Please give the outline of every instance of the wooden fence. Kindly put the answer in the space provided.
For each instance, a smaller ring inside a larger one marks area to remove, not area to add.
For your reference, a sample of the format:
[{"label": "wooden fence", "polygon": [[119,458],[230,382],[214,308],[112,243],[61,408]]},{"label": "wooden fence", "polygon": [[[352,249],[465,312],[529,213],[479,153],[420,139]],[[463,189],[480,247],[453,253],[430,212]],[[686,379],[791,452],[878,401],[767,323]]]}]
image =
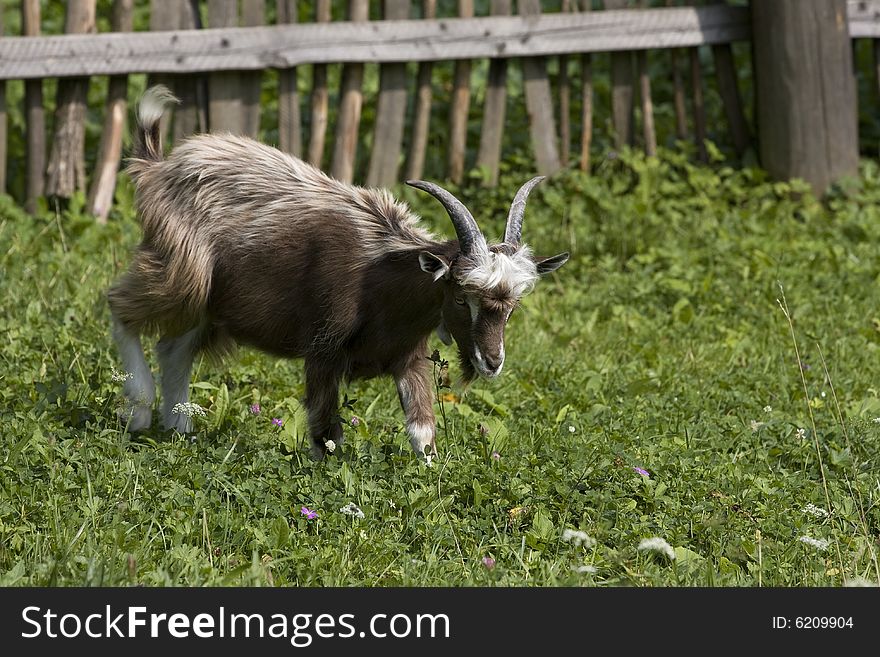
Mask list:
[{"label": "wooden fence", "polygon": [[[635,143],[634,107],[637,98],[644,147],[650,155],[657,151],[648,57],[669,56],[673,78],[676,134],[681,139],[688,137],[687,95],[691,99],[693,135],[700,157],[705,158],[706,121],[700,47],[709,45],[732,144],[740,154],[750,148],[752,132],[743,111],[730,44],[750,39],[750,9],[717,1],[688,7],[672,0],[561,0],[561,11],[544,13],[538,0],[490,0],[490,15],[475,16],[473,0],[458,0],[456,16],[438,16],[437,0],[385,0],[371,8],[368,0],[347,0],[345,15],[331,16],[331,0],[308,2],[311,22],[298,22],[302,2],[278,0],[269,8],[264,0],[151,0],[150,31],[132,32],[135,0],[114,0],[110,32],[96,33],[95,0],[69,0],[64,34],[40,36],[40,0],[22,0],[22,36],[0,37],[0,189],[5,189],[7,161],[5,80],[25,80],[26,205],[33,210],[39,196],[66,198],[88,186],[89,210],[105,219],[113,198],[126,112],[127,75],[145,74],[172,87],[184,102],[174,113],[173,139],[204,130],[225,130],[256,136],[260,125],[261,71],[278,70],[278,147],[326,169],[340,180],[354,181],[363,103],[375,101],[372,147],[364,183],[381,186],[424,174],[436,62],[455,61],[448,118],[447,177],[459,183],[465,174],[472,84],[471,60],[490,59],[482,111],[482,127],[474,164],[486,171],[486,183],[495,185],[504,150],[507,73],[512,62],[520,65],[536,170],[547,175],[572,162],[572,68],[579,73],[579,167],[589,171],[593,124],[593,53],[610,52],[611,121],[617,146]],[[86,177],[83,152],[86,92],[91,76],[109,76],[103,132],[94,170]],[[851,0],[847,6],[852,37],[880,38],[880,0]],[[42,80],[58,78],[53,133],[48,160]],[[333,126],[330,122],[327,64],[343,64]],[[364,98],[364,66],[380,65],[380,85],[375,98]],[[311,65],[309,99],[299,98],[303,64]],[[557,57],[559,74],[552,85],[547,61]],[[411,81],[406,62],[419,62],[416,77]],[[264,25],[267,15],[275,15],[275,25]]]}]

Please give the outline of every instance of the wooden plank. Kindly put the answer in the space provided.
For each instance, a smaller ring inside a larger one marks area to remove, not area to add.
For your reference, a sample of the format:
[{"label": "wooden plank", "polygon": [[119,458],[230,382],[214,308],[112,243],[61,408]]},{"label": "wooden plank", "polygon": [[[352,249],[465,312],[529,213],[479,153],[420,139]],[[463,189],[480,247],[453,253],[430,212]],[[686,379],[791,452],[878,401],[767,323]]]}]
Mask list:
[{"label": "wooden plank", "polygon": [[448,18],[432,20],[378,21],[364,25],[349,21],[320,24],[315,23],[249,28],[192,30],[161,33],[139,32],[132,35],[46,36],[25,41],[13,36],[0,39],[0,79],[15,79],[85,75],[170,72],[180,73],[225,70],[254,70],[269,67],[282,68],[308,63],[372,63],[556,55],[566,53],[598,52],[679,47],[747,40],[750,35],[749,9],[745,7],[709,6],[649,9],[641,12],[623,11],[583,12],[579,14],[546,14],[538,16],[492,16],[467,19]]},{"label": "wooden plank", "polygon": [[[173,79],[173,89],[181,102],[173,111],[173,138],[175,142],[191,134],[208,132],[208,85],[206,75],[175,75]],[[179,27],[183,30],[194,30],[202,28],[202,23],[198,0],[176,0],[180,13]]]},{"label": "wooden plank", "polygon": [[[243,129],[243,134],[255,138],[259,135],[261,108],[260,97],[261,93],[262,71],[254,70],[240,73],[240,80]],[[298,95],[296,91],[296,68],[279,70],[279,85],[284,88],[279,90],[279,124],[282,113],[291,111],[290,103],[295,102],[298,124]],[[265,0],[241,0],[241,24],[246,27],[265,25]],[[293,10],[288,12],[285,22],[291,22],[290,17],[296,18],[296,0],[289,0]],[[283,0],[278,0],[279,10],[287,3]],[[295,153],[299,154],[300,148],[298,144]],[[292,119],[288,116],[284,116],[288,122]],[[291,98],[291,90],[295,98]]]},{"label": "wooden plank", "polygon": [[[568,68],[569,64],[568,55],[564,54],[559,56],[558,62],[559,70],[559,123],[560,157],[562,166],[567,166],[570,158],[570,145],[571,133],[570,128],[571,88]],[[563,0],[561,8],[562,12],[568,13],[572,11],[570,0]]]},{"label": "wooden plank", "polygon": [[[319,168],[323,168],[323,161],[329,112],[329,90],[327,82],[327,64],[314,64],[312,71],[311,111],[311,123],[308,160],[311,164]],[[331,0],[317,0],[315,21],[321,23],[328,23],[331,19]]]},{"label": "wooden plank", "polygon": [[[380,87],[373,138],[373,144],[366,181],[368,187],[387,187],[397,182],[400,161],[407,104],[406,73],[406,65],[402,63],[383,64],[380,70]],[[410,11],[410,0],[383,0],[383,19],[392,20],[408,19]]]},{"label": "wooden plank", "polygon": [[[632,84],[633,70],[633,57],[631,52],[616,52],[611,54],[611,79],[612,123],[614,134],[615,146],[618,150],[633,143],[633,88]],[[604,0],[603,5],[606,10],[622,9],[628,5],[627,0]]]},{"label": "wooden plank", "polygon": [[[235,66],[220,66],[213,69],[222,71],[212,73],[209,77],[209,127],[212,132],[229,132],[235,134],[243,134],[245,130],[245,117],[242,101],[241,75]],[[208,0],[208,23],[210,28],[229,27],[238,25],[238,0]],[[174,32],[180,35],[187,34],[184,32]],[[202,30],[202,34],[208,31]]]},{"label": "wooden plank", "polygon": [[[8,146],[7,124],[6,87],[6,81],[0,82],[0,194],[5,193],[6,189],[7,156]],[[0,10],[0,36],[2,36],[4,27],[3,16],[3,12]]]},{"label": "wooden plank", "polygon": [[[477,166],[485,172],[483,182],[484,186],[492,187],[497,186],[505,125],[507,94],[507,60],[503,58],[493,58],[489,64],[486,94],[482,116],[481,136],[477,158]],[[492,0],[491,11],[493,15],[506,16],[512,12],[512,0]]]},{"label": "wooden plank", "polygon": [[[580,170],[590,172],[590,153],[592,140],[593,116],[592,57],[591,53],[582,53],[581,58],[581,141]],[[582,0],[581,6],[583,11],[590,11],[592,4],[591,0]]]},{"label": "wooden plank", "polygon": [[[420,62],[417,77],[416,104],[414,113],[411,140],[407,160],[406,179],[421,179],[423,175],[427,146],[432,100],[432,82],[433,62]],[[430,19],[436,17],[436,0],[422,0],[422,14],[424,19]]]},{"label": "wooden plank", "polygon": [[[182,6],[187,0],[150,0],[149,7],[149,30],[158,32],[181,29]],[[160,121],[160,137],[163,143],[166,143],[171,124],[177,122],[179,113],[183,109],[179,106],[174,106],[164,113]],[[149,75],[148,86],[160,84],[166,86],[179,96],[180,89],[176,83],[179,76],[173,74],[161,73]],[[185,88],[190,85],[180,85]]]},{"label": "wooden plank", "polygon": [[775,178],[785,180],[798,177],[807,181],[817,195],[824,193],[831,182],[843,176],[857,175],[859,161],[856,82],[854,75],[851,42],[846,23],[847,3],[843,0],[763,0],[752,5],[753,18],[756,104],[761,165]]},{"label": "wooden plank", "polygon": [[[532,147],[536,160],[537,169],[540,175],[550,175],[561,167],[557,144],[557,136],[551,90],[546,70],[546,61],[540,57],[526,57],[521,60]],[[538,15],[541,11],[540,0],[518,0],[518,10],[525,16]]]},{"label": "wooden plank", "polygon": [[639,84],[644,144],[645,154],[650,157],[656,156],[657,150],[657,145],[654,118],[653,104],[651,94],[650,78],[648,73],[647,56],[647,51],[642,50],[636,53],[636,58],[639,75]]},{"label": "wooden plank", "polygon": [[[340,92],[339,112],[336,127],[333,157],[330,175],[344,182],[353,182],[358,135],[363,99],[361,90],[363,81],[364,65],[360,63],[351,63],[343,68]],[[368,0],[349,0],[348,11],[349,22],[369,21],[369,9]]]},{"label": "wooden plank", "polygon": [[[727,44],[718,44],[711,47],[715,65],[716,80],[723,104],[733,144],[738,156],[742,157],[751,144],[751,134],[744,114],[737,80],[737,76],[731,46]],[[711,0],[716,3],[724,3],[726,0]]]},{"label": "wooden plank", "polygon": [[880,38],[880,0],[848,0],[846,10],[849,35],[852,38]]},{"label": "wooden plank", "polygon": [[[278,140],[280,149],[297,157],[302,156],[302,141],[300,99],[298,91],[297,71],[294,67],[279,70],[278,113]],[[298,4],[296,0],[277,0],[276,7],[278,24],[297,22]],[[259,87],[256,87],[256,97],[251,101],[257,111],[259,107]],[[257,113],[257,125],[251,125],[250,129],[254,130],[252,136],[256,136],[256,130],[259,126]]]},{"label": "wooden plank", "polygon": [[[466,59],[458,59],[455,64],[452,96],[450,106],[450,140],[448,150],[448,178],[457,184],[462,182],[465,166],[468,116],[470,105],[470,91],[471,61]],[[473,0],[458,0],[458,14],[460,18],[470,18],[474,16],[474,7]]]},{"label": "wooden plank", "polygon": [[[105,112],[104,124],[87,204],[88,211],[96,217],[99,223],[105,223],[112,204],[120,162],[127,107],[127,93],[128,81],[127,76],[113,76],[109,81]],[[114,0],[111,19],[111,30],[115,32],[131,32],[133,28],[133,0]]]},{"label": "wooden plank", "polygon": [[703,91],[702,75],[699,56],[699,49],[695,47],[689,50],[693,104],[695,141],[698,158],[701,162],[708,162],[708,156],[705,141],[707,136],[706,131],[706,118]]},{"label": "wooden plank", "polygon": [[[56,99],[56,109],[54,119],[54,136],[47,168],[46,195],[58,199],[70,199],[76,191],[86,191],[85,157],[84,153],[88,82],[88,78],[69,78],[59,81]],[[67,5],[65,31],[70,34],[87,34],[96,30],[96,0],[70,0]]]},{"label": "wooden plank", "polygon": [[[44,194],[44,183],[46,150],[45,119],[43,104],[42,79],[28,79],[25,83],[26,144],[26,190],[25,209],[32,214],[36,212],[38,199]],[[22,0],[22,30],[24,37],[37,38],[41,30],[40,0]]]}]

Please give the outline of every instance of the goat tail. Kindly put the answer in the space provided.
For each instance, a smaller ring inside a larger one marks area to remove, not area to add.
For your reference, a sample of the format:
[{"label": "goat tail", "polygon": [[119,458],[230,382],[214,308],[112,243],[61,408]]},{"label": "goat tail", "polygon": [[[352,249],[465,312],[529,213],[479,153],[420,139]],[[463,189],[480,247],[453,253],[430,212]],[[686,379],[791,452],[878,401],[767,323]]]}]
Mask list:
[{"label": "goat tail", "polygon": [[132,154],[132,158],[149,161],[161,161],[163,157],[160,126],[160,121],[168,105],[180,103],[179,99],[175,97],[165,85],[155,85],[146,91],[139,102],[137,112],[137,125],[134,148]]}]

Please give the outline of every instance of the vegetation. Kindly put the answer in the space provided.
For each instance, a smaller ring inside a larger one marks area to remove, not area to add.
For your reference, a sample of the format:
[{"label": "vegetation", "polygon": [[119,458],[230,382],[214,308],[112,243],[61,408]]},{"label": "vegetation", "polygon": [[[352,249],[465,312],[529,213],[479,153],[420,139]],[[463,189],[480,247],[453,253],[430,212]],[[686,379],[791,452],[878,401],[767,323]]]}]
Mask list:
[{"label": "vegetation", "polygon": [[[29,218],[7,197],[0,199],[0,243],[3,347],[0,360],[0,585],[455,585],[820,586],[879,581],[880,333],[877,244],[880,239],[880,168],[866,160],[860,175],[818,202],[801,183],[771,183],[759,169],[732,169],[717,155],[713,166],[693,166],[684,145],[653,160],[630,152],[608,155],[590,176],[569,169],[538,187],[530,201],[523,234],[540,254],[571,250],[572,261],[536,289],[510,321],[505,374],[464,391],[455,385],[455,354],[434,341],[450,365],[451,387],[438,387],[439,456],[429,468],[410,451],[393,385],[388,379],[350,384],[342,413],[347,441],[322,463],[309,459],[302,410],[303,376],[300,362],[277,360],[245,348],[225,365],[198,362],[191,400],[207,410],[195,438],[153,430],[131,437],[116,418],[122,386],[103,291],[124,269],[139,237],[129,185],[120,186],[117,211],[105,227],[82,215],[77,199],[62,213]],[[510,199],[529,166],[512,157],[498,190],[460,190],[489,236],[500,234]],[[437,203],[403,187],[398,190],[438,233],[451,231]]]}]

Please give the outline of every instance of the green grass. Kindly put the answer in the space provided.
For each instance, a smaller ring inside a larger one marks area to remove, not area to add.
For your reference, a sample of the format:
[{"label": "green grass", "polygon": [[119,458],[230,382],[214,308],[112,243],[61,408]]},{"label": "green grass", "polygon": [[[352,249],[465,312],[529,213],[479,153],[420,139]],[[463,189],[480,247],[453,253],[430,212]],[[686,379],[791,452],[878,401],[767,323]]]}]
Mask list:
[{"label": "green grass", "polygon": [[[573,261],[538,286],[508,327],[506,371],[498,380],[440,391],[447,426],[439,419],[439,457],[429,469],[411,454],[392,382],[377,380],[350,385],[343,417],[359,416],[360,426],[346,425],[347,443],[322,463],[309,460],[302,428],[302,366],[245,349],[223,366],[201,361],[194,376],[193,399],[209,411],[195,440],[155,430],[130,438],[115,418],[121,391],[103,292],[124,269],[139,235],[127,186],[120,189],[120,212],[103,228],[73,207],[63,214],[28,218],[8,200],[0,202],[0,336],[0,585],[438,585],[833,586],[861,578],[877,584],[880,525],[880,358],[880,258],[880,172],[874,162],[820,203],[799,184],[772,183],[758,170],[691,166],[686,154],[665,153],[656,161],[627,153],[600,163],[592,177],[566,171],[535,190],[523,233],[542,255],[571,249]],[[498,237],[512,193],[527,174],[507,171],[498,191],[467,189],[461,193],[491,237]],[[436,203],[404,189],[399,190],[438,232],[450,231]],[[675,549],[676,560],[638,549],[640,540],[660,536]],[[583,530],[592,540],[580,545],[562,539],[565,529]],[[338,512],[351,501],[364,511],[363,521]],[[830,542],[824,551],[798,540],[805,536]],[[832,513],[818,518],[803,511],[808,503]],[[302,516],[302,505],[319,512],[317,521]],[[781,307],[783,290],[792,325]]]}]

